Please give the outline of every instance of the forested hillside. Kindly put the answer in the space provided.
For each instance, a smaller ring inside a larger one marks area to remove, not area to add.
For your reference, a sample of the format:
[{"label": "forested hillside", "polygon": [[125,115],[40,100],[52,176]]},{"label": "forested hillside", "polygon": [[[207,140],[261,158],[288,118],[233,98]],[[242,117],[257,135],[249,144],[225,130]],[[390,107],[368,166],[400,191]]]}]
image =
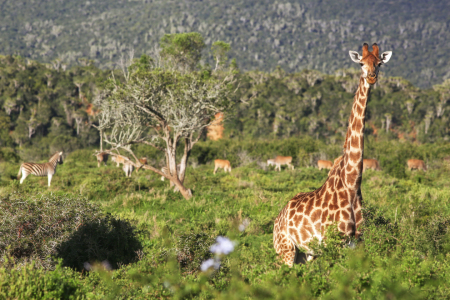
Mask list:
[{"label": "forested hillside", "polygon": [[231,44],[232,48],[230,55],[236,58],[242,70],[258,69],[267,72],[279,65],[288,72],[297,72],[304,69],[313,69],[330,74],[338,69],[349,67],[348,50],[357,50],[363,42],[377,42],[383,50],[394,50],[394,55],[386,72],[388,76],[400,76],[421,87],[429,87],[450,78],[450,65],[445,56],[450,42],[449,18],[450,2],[437,0],[427,1],[418,0],[388,1],[357,1],[340,0],[329,2],[307,0],[277,1],[236,0],[228,1],[165,1],[161,0],[125,1],[109,1],[7,0],[0,2],[0,54],[17,54],[43,62],[59,60],[64,64],[77,64],[80,58],[94,59],[101,68],[110,67],[129,49],[134,49],[137,55],[154,52],[163,34],[196,31],[204,35],[207,46],[219,39]]},{"label": "forested hillside", "polygon": [[[99,147],[99,133],[91,124],[97,124],[97,108],[92,105],[93,99],[111,75],[111,71],[103,71],[95,67],[88,61],[84,61],[85,66],[77,66],[64,70],[60,64],[45,64],[15,56],[0,56],[0,147],[15,148],[23,159],[34,160],[44,158],[58,149],[68,152],[91,146]],[[296,73],[286,73],[279,68],[273,72],[251,71],[237,73],[237,92],[233,97],[238,103],[236,110],[225,115],[225,137],[244,139],[269,139],[309,136],[329,144],[340,144],[343,140],[353,97],[358,84],[359,72],[355,69],[341,69],[331,76],[318,71],[306,70]],[[382,140],[398,139],[421,143],[448,140],[450,133],[450,124],[448,102],[450,98],[450,79],[430,89],[419,89],[400,77],[387,77],[381,73],[379,82],[372,90],[367,113],[367,136]],[[120,78],[122,71],[116,70],[116,78]]]}]

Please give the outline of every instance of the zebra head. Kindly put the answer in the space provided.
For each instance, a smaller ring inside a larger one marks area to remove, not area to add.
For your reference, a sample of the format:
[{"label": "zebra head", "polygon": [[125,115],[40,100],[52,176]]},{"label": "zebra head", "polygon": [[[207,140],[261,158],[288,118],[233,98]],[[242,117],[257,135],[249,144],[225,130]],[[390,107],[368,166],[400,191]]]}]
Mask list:
[{"label": "zebra head", "polygon": [[58,153],[59,155],[59,157],[57,161],[59,164],[63,164],[63,155],[62,157],[63,152],[62,151]]}]

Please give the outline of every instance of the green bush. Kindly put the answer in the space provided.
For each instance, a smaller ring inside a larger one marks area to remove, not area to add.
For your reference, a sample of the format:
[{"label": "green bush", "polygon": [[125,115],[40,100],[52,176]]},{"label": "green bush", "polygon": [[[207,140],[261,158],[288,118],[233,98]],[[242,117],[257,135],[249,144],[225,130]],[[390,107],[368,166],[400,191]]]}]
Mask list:
[{"label": "green bush", "polygon": [[[46,194],[30,195],[26,195],[18,193],[13,193],[0,198],[0,233],[1,237],[0,242],[0,257],[7,255],[13,257],[18,262],[26,262],[34,260],[36,265],[48,269],[53,269],[55,265],[55,261],[50,257],[57,253],[55,248],[62,242],[68,239],[71,234],[80,226],[87,221],[93,221],[98,219],[101,213],[98,207],[88,202],[87,198],[64,195]],[[0,262],[5,259],[1,257]]]},{"label": "green bush", "polygon": [[34,264],[25,265],[20,271],[14,268],[8,269],[4,268],[0,268],[0,299],[77,299],[84,298],[83,285],[74,275],[72,271],[64,269],[58,264],[54,271],[49,272],[35,266]]}]

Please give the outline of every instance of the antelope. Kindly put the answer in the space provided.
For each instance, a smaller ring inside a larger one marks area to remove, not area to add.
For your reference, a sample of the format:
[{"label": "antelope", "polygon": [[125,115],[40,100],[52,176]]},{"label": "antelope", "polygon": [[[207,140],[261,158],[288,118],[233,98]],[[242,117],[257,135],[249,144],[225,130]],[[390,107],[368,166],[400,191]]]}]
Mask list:
[{"label": "antelope", "polygon": [[325,160],[318,160],[317,164],[319,169],[320,170],[325,169],[329,169],[329,170],[333,167],[333,163],[331,161]]},{"label": "antelope", "polygon": [[267,164],[268,166],[273,165],[275,165],[275,170],[277,170],[281,171],[281,165],[286,165],[293,170],[294,170],[294,166],[290,163],[292,163],[292,157],[290,156],[276,156],[275,159],[271,159],[267,160]]},{"label": "antelope", "polygon": [[115,156],[112,156],[112,161],[115,162],[116,162],[118,168],[121,165],[119,164],[124,164],[126,162],[130,160],[127,157],[119,155]]},{"label": "antelope", "polygon": [[56,152],[49,160],[49,162],[41,164],[39,163],[24,163],[20,166],[17,178],[18,180],[22,173],[22,177],[20,180],[20,184],[22,184],[26,177],[31,174],[37,176],[48,176],[48,186],[50,187],[52,177],[56,172],[57,163],[61,164],[63,163],[62,156],[62,152]]},{"label": "antelope", "polygon": [[227,171],[231,173],[231,165],[229,161],[227,160],[217,159],[213,162],[215,162],[215,165],[214,174],[216,174],[216,172],[219,168],[223,168],[226,173]]},{"label": "antelope", "polygon": [[97,154],[93,154],[96,156],[98,164],[98,167],[100,167],[100,164],[103,162],[106,167],[106,162],[108,161],[109,153],[105,152],[101,152]]},{"label": "antelope", "polygon": [[126,175],[126,177],[131,177],[132,173],[134,169],[134,166],[132,162],[131,161],[127,161],[123,163],[123,168],[122,168]]},{"label": "antelope", "polygon": [[370,169],[378,171],[382,171],[381,170],[379,163],[376,159],[363,159],[363,171],[364,173],[366,169]]},{"label": "antelope", "polygon": [[425,171],[427,170],[426,166],[423,160],[413,159],[409,159],[407,162],[408,167],[410,171],[414,169],[418,169]]}]

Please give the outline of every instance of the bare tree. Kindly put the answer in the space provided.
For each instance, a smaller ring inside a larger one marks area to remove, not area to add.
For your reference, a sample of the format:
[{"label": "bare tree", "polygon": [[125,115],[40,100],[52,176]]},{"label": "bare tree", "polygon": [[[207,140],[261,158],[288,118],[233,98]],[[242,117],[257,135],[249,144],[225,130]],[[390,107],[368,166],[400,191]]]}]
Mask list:
[{"label": "bare tree", "polygon": [[[133,165],[137,168],[149,169],[171,181],[187,200],[192,196],[191,190],[184,186],[185,173],[188,159],[193,146],[198,142],[206,127],[210,125],[216,113],[228,110],[235,103],[229,99],[233,91],[231,87],[234,79],[232,72],[211,73],[206,77],[204,72],[196,71],[189,71],[184,68],[173,68],[174,62],[167,64],[161,63],[157,64],[147,56],[143,56],[124,70],[124,82],[120,82],[112,77],[107,88],[96,97],[95,104],[100,110],[98,130],[103,133],[103,140],[112,147],[109,151],[119,149],[126,150],[134,159]],[[166,166],[171,173],[167,174],[155,167],[150,165],[142,165],[132,150],[131,145],[140,143],[151,146],[165,153]],[[179,163],[181,165],[178,172],[176,157],[177,146],[180,142],[184,144],[184,150]]]}]

